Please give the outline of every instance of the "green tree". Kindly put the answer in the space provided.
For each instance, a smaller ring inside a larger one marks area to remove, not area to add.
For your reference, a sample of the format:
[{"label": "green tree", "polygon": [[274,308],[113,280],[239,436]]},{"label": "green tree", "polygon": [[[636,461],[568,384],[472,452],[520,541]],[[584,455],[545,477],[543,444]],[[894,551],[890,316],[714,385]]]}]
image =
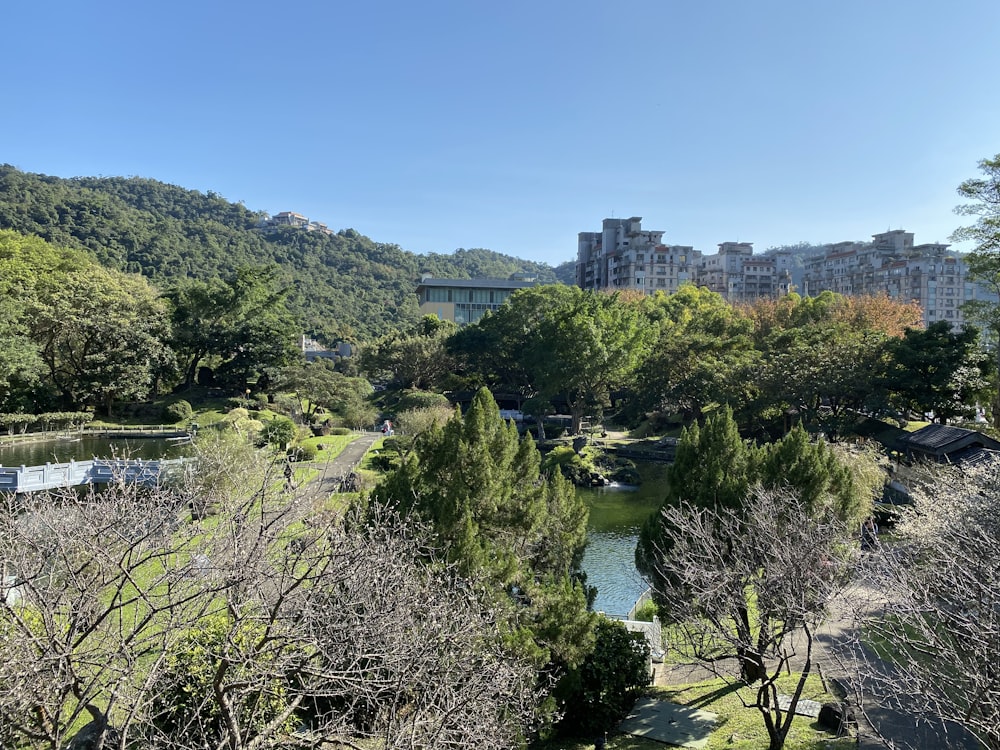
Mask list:
[{"label": "green tree", "polygon": [[445,341],[458,328],[449,321],[441,321],[433,316],[424,316],[418,325],[406,332],[394,332],[380,338],[362,352],[361,368],[374,380],[386,379],[393,387],[402,388],[435,389],[453,372],[453,359],[446,349]]},{"label": "green tree", "polygon": [[823,440],[812,440],[802,425],[797,425],[778,441],[761,447],[757,456],[756,479],[763,487],[779,491],[791,489],[805,509],[812,514],[819,514],[830,510],[834,516],[851,528],[870,512],[873,495],[881,490],[882,474],[866,472],[868,457],[862,454],[853,457],[838,451]]},{"label": "green tree", "polygon": [[639,696],[650,683],[650,647],[643,634],[629,632],[622,623],[601,616],[595,624],[595,648],[566,681],[565,713],[560,723],[561,731],[576,737],[599,735],[613,730],[626,716]]},{"label": "green tree", "polygon": [[979,331],[972,326],[955,331],[948,321],[938,321],[923,329],[908,329],[902,339],[894,341],[891,350],[891,359],[886,368],[885,377],[886,386],[892,393],[892,400],[903,411],[912,411],[920,414],[933,411],[936,419],[945,425],[951,418],[974,415],[977,397],[985,390],[990,362],[979,345]]},{"label": "green tree", "polygon": [[[964,258],[969,270],[969,276],[984,288],[985,295],[978,294],[963,304],[962,311],[967,319],[979,325],[992,341],[996,358],[994,370],[1000,372],[1000,307],[996,300],[1000,299],[1000,153],[991,158],[983,159],[978,164],[982,176],[967,179],[958,188],[958,193],[966,202],[955,208],[957,214],[974,218],[974,223],[958,228],[952,235],[953,241],[972,241],[975,249]],[[992,419],[994,426],[1000,425],[1000,389],[993,392]]]},{"label": "green tree", "polygon": [[647,314],[659,330],[656,342],[640,366],[636,399],[645,409],[682,411],[689,420],[701,420],[706,406],[725,403],[735,407],[747,402],[752,394],[738,389],[740,384],[748,385],[753,382],[752,373],[757,356],[751,339],[752,325],[748,319],[716,293],[684,283],[674,295],[655,295],[647,304]]},{"label": "green tree", "polygon": [[477,324],[461,327],[447,342],[448,348],[458,359],[463,371],[495,390],[519,394],[525,401],[538,395],[540,385],[531,359],[528,354],[538,334],[539,327],[543,321],[557,314],[559,310],[569,307],[581,291],[572,286],[552,284],[518,290],[497,311],[484,315]]},{"label": "green tree", "polygon": [[283,450],[294,440],[297,434],[297,428],[294,422],[289,417],[282,415],[277,415],[272,419],[264,423],[261,436],[266,443],[275,447],[278,449]]},{"label": "green tree", "polygon": [[[738,518],[741,513],[750,512],[756,486],[777,496],[793,495],[805,514],[799,522],[809,525],[812,517],[833,519],[846,528],[854,528],[870,511],[877,483],[878,473],[853,468],[853,464],[865,464],[868,459],[864,454],[843,458],[822,441],[812,442],[802,427],[797,427],[776,443],[760,447],[741,438],[730,409],[725,408],[710,416],[702,429],[695,425],[684,431],[678,444],[675,461],[668,472],[667,496],[660,512],[649,519],[641,530],[636,552],[636,566],[652,583],[654,591],[667,591],[677,583],[667,579],[670,567],[663,562],[671,560],[679,529],[668,520],[681,507],[700,508]],[[739,651],[744,673],[750,677],[760,672],[760,649]],[[733,611],[736,624],[748,634],[751,630],[752,602],[744,599]],[[752,540],[736,535],[730,538],[728,553],[734,561],[741,558]]]},{"label": "green tree", "polygon": [[898,329],[899,321],[913,315],[913,308],[874,297],[861,304],[827,290],[813,299],[789,295],[778,302],[755,305],[751,313],[757,326],[756,345],[760,352],[759,401],[754,405],[759,414],[769,409],[786,416],[791,412],[796,413],[814,430],[836,437],[841,433],[845,422],[853,421],[858,410],[879,413],[887,408],[887,397],[877,377],[888,357],[889,344]]},{"label": "green tree", "polygon": [[541,320],[524,353],[528,365],[537,383],[540,397],[549,400],[560,396],[566,399],[572,419],[571,433],[579,433],[583,417],[591,410],[602,410],[609,405],[611,391],[629,384],[636,368],[645,355],[652,341],[653,331],[644,322],[637,305],[626,302],[617,295],[572,289],[560,305],[549,311]]},{"label": "green tree", "polygon": [[32,337],[30,309],[48,289],[58,286],[59,280],[67,273],[94,265],[81,253],[56,247],[38,237],[24,236],[12,231],[0,229],[0,404],[8,411],[33,409],[45,375],[45,366],[42,360],[40,343]]},{"label": "green tree", "polygon": [[307,420],[313,421],[319,409],[341,413],[347,409],[356,409],[362,401],[374,392],[366,379],[349,377],[336,370],[335,364],[329,359],[317,359],[311,362],[302,361],[284,368],[280,372],[275,385],[277,389],[294,393],[303,403],[302,411]]},{"label": "green tree", "polygon": [[170,329],[165,307],[156,293],[143,278],[92,267],[45,279],[39,283],[35,298],[27,305],[30,335],[39,345],[48,378],[69,406],[91,405],[110,415],[114,401],[144,399],[152,390],[155,375],[171,370],[173,358],[164,342]]},{"label": "green tree", "polygon": [[540,666],[550,661],[563,666],[577,664],[590,649],[592,621],[578,568],[586,536],[587,509],[570,484],[557,473],[545,477],[540,472],[540,457],[529,435],[519,440],[514,426],[501,420],[496,403],[487,389],[479,390],[464,417],[457,413],[443,428],[433,427],[419,437],[402,466],[390,474],[374,491],[374,496],[426,521],[432,529],[438,548],[463,574],[487,574],[497,604],[509,613],[509,639]]},{"label": "green tree", "polygon": [[180,283],[167,292],[166,296],[172,304],[173,335],[171,343],[181,364],[184,384],[190,386],[196,384],[200,365],[211,356],[222,375],[228,378],[234,389],[242,391],[250,380],[266,368],[285,366],[296,356],[295,339],[300,328],[286,305],[287,290],[275,290],[273,272],[258,268],[243,268],[227,281],[213,279],[209,281],[188,280]]},{"label": "green tree", "polygon": [[18,394],[30,388],[33,383],[37,381],[42,372],[42,363],[37,347],[28,335],[28,329],[13,299],[0,292],[0,411],[13,411],[18,404]]}]

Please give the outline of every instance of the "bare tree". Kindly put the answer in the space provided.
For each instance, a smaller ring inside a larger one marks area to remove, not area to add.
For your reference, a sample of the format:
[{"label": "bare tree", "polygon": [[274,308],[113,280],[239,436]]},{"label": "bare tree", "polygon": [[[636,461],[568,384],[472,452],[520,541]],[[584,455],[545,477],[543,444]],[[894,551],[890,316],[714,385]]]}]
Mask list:
[{"label": "bare tree", "polygon": [[866,571],[877,601],[864,602],[862,634],[869,653],[881,658],[862,665],[862,676],[886,707],[903,709],[918,720],[954,722],[970,731],[984,748],[1000,748],[1000,461],[994,460],[973,467],[924,467],[912,477],[913,506],[902,508],[892,541],[867,557]]},{"label": "bare tree", "polygon": [[[771,750],[782,748],[812,666],[814,635],[827,612],[827,603],[843,583],[848,566],[844,527],[833,512],[814,509],[810,512],[793,494],[755,489],[740,508],[707,508],[687,503],[663,508],[664,547],[658,557],[658,601],[671,628],[669,648],[696,660],[734,684],[756,685],[753,700],[744,699],[745,705],[759,710],[769,735]],[[793,670],[799,677],[787,704],[779,704],[777,682],[783,671]]]},{"label": "bare tree", "polygon": [[[75,747],[254,750],[283,742],[335,740],[349,747],[375,737],[379,746],[425,748],[514,747],[532,731],[541,694],[533,666],[511,657],[501,643],[505,623],[496,621],[475,581],[458,578],[420,545],[421,534],[387,513],[373,523],[318,514],[289,500],[273,467],[233,455],[213,463],[214,481],[203,476],[170,491],[117,483],[101,493],[43,495],[9,498],[0,517],[0,551],[13,604],[0,607],[0,745],[56,750],[76,736]],[[191,507],[213,510],[192,516]]]}]

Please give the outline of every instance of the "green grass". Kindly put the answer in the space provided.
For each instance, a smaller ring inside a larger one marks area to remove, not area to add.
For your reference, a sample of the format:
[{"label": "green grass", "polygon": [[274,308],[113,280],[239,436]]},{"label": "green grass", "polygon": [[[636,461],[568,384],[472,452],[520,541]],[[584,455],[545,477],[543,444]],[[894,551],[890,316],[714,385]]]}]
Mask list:
[{"label": "green grass", "polygon": [[323,446],[323,450],[318,450],[316,457],[311,461],[314,463],[324,463],[335,459],[343,450],[347,445],[358,437],[357,433],[347,435],[333,435],[313,437],[300,441],[300,445]]},{"label": "green grass", "polygon": [[[741,698],[751,702],[755,696],[755,691],[747,686],[737,690],[725,680],[713,679],[693,684],[653,688],[648,693],[664,700],[714,713],[719,716],[717,727],[708,738],[706,750],[759,750],[768,746],[768,738],[762,716],[757,709],[745,707]],[[815,720],[805,716],[795,716],[785,744],[786,750],[846,750],[857,747],[856,739],[848,737],[836,737],[818,726]],[[608,750],[664,750],[667,746],[661,743],[619,733],[609,733],[607,746]],[[808,680],[802,698],[824,702],[836,700],[836,697],[826,692],[818,675],[813,674]],[[592,750],[594,741],[564,740],[546,743],[543,750]],[[779,692],[791,693],[799,675],[793,674],[778,680]]]}]

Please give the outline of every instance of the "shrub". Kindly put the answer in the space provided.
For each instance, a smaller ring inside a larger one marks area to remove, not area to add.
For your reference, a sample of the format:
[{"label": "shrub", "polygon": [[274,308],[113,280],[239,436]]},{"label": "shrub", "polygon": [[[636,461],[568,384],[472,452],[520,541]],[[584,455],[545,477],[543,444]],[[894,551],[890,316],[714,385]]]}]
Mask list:
[{"label": "shrub", "polygon": [[651,682],[649,665],[650,653],[649,645],[642,634],[629,632],[621,623],[601,617],[595,627],[596,640],[594,650],[579,667],[571,672],[566,683],[570,687],[564,697],[565,713],[559,727],[562,733],[577,736],[599,735],[613,729],[628,713],[641,693]]},{"label": "shrub", "polygon": [[174,424],[189,421],[192,417],[194,412],[192,406],[188,401],[181,399],[165,406],[162,413],[162,416],[165,422]]},{"label": "shrub", "polygon": [[348,428],[344,427],[334,427],[329,429],[329,435],[337,435],[342,436],[351,434],[352,431]]},{"label": "shrub", "polygon": [[288,455],[298,461],[314,461],[318,454],[318,447],[312,444],[306,443],[305,444],[297,445],[289,449]]},{"label": "shrub", "polygon": [[228,675],[230,682],[244,682],[247,688],[230,692],[227,697],[242,729],[251,737],[262,730],[284,710],[287,704],[285,686],[279,678],[269,675],[269,667],[280,655],[271,650],[257,652],[258,663],[245,657],[261,647],[263,632],[258,626],[246,623],[233,624],[224,615],[204,618],[197,628],[187,631],[167,655],[164,667],[158,676],[153,691],[152,715],[154,728],[168,738],[182,735],[205,746],[218,746],[225,737],[227,732],[221,709],[213,697],[213,681],[222,659],[232,662]]},{"label": "shrub", "polygon": [[301,402],[297,397],[285,394],[277,396],[274,400],[274,410],[286,414],[294,415],[301,412]]},{"label": "shrub", "polygon": [[260,437],[265,443],[281,448],[283,448],[293,441],[297,436],[298,430],[294,423],[290,418],[280,415],[263,423],[263,427]]},{"label": "shrub", "polygon": [[652,622],[655,616],[658,616],[658,608],[656,604],[653,600],[647,600],[638,607],[635,614],[635,618],[641,621]]},{"label": "shrub", "polygon": [[410,411],[431,408],[437,406],[443,406],[448,408],[450,413],[451,405],[447,397],[439,393],[420,391],[406,391],[401,397],[395,406],[396,412]]},{"label": "shrub", "polygon": [[591,486],[591,469],[579,454],[575,452],[571,446],[557,446],[546,455],[543,461],[543,470],[550,471],[557,469],[576,486]]},{"label": "shrub", "polygon": [[441,426],[448,422],[455,413],[450,404],[439,404],[431,407],[399,411],[396,416],[395,427],[399,432],[408,435],[415,436],[427,431],[435,426]]}]

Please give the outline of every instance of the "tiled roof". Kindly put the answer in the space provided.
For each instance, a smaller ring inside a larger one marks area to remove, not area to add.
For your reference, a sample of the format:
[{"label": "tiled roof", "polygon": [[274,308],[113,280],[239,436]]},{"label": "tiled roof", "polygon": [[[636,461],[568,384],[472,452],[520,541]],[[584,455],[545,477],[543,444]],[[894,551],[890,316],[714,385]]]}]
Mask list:
[{"label": "tiled roof", "polygon": [[954,464],[973,465],[989,462],[996,460],[999,455],[997,451],[984,448],[980,446],[970,446],[970,447],[948,455],[948,461]]},{"label": "tiled roof", "polygon": [[969,448],[978,447],[995,451],[1000,449],[1000,441],[978,431],[946,425],[932,424],[910,434],[902,436],[897,439],[897,444],[904,450],[912,449],[921,452],[941,454],[951,453]]},{"label": "tiled roof", "polygon": [[932,450],[940,448],[967,437],[972,431],[967,429],[938,424],[931,424],[902,437],[897,440],[903,444]]}]

